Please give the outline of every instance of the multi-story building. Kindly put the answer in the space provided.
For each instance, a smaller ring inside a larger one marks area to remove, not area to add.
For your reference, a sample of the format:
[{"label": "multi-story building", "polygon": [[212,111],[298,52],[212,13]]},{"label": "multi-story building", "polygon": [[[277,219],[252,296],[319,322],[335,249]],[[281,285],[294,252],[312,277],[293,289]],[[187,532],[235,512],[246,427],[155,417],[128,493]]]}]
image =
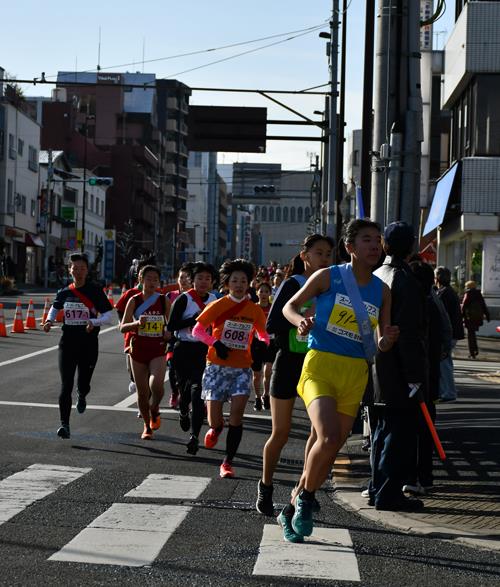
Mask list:
[{"label": "multi-story building", "polygon": [[0,251],[10,257],[14,263],[16,280],[22,283],[35,283],[40,277],[43,243],[38,233],[39,179],[40,126],[26,113],[23,96],[15,86],[9,85],[3,87],[0,74]]},{"label": "multi-story building", "polygon": [[456,23],[444,50],[445,55],[442,91],[442,106],[451,111],[450,163],[446,175],[438,182],[424,233],[429,234],[437,228],[438,264],[445,265],[452,270],[457,285],[462,288],[466,280],[473,279],[480,284],[494,316],[500,318],[500,239],[498,235],[500,207],[500,112],[498,105],[500,98],[500,65],[498,48],[500,44],[500,1],[479,1],[469,2],[458,0],[456,7]]},{"label": "multi-story building", "polygon": [[312,190],[314,179],[314,172],[281,170],[281,164],[234,163],[233,168],[232,211],[232,220],[236,235],[235,242],[236,254],[251,259],[257,264],[268,264],[271,259],[281,264],[288,263],[297,252],[301,243],[310,230],[310,222],[313,212],[313,203]]},{"label": "multi-story building", "polygon": [[[144,251],[153,252],[167,276],[172,272],[178,255],[183,250],[187,239],[185,230],[187,191],[187,149],[185,145],[187,134],[186,120],[190,89],[175,80],[156,80],[155,74],[129,73],[111,73],[59,72],[56,92],[63,93],[53,103],[43,103],[44,133],[43,147],[64,149],[72,163],[89,169],[96,175],[114,177],[113,186],[108,190],[106,218],[106,226],[116,230],[118,240],[128,231],[133,230],[134,249],[129,256],[136,256]],[[131,260],[123,255],[117,257],[117,273],[123,273]]]}]

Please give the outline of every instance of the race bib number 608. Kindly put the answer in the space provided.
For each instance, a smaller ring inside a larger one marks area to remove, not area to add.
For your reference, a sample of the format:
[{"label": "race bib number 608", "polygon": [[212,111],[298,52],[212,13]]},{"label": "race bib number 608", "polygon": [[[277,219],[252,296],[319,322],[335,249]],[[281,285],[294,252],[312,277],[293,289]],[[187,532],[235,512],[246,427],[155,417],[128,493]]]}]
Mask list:
[{"label": "race bib number 608", "polygon": [[252,328],[252,324],[237,321],[225,320],[224,327],[222,333],[221,340],[226,346],[232,349],[245,350],[248,346]]}]

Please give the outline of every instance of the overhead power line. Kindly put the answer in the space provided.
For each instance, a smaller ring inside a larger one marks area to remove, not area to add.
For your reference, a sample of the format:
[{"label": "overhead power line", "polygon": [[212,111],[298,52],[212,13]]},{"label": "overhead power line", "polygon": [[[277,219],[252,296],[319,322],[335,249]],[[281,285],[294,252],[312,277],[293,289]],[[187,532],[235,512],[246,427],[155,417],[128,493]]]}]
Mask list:
[{"label": "overhead power line", "polygon": [[[285,32],[263,37],[256,38],[251,40],[238,42],[211,48],[199,50],[178,54],[145,60],[141,60],[141,64],[159,62],[164,61],[218,51],[268,40],[281,37],[288,35],[310,31],[311,32],[323,27],[330,19],[325,19],[322,23],[301,29]],[[99,71],[108,70],[137,65],[138,61],[125,63],[102,67],[102,66],[99,67]],[[89,69],[83,70],[83,73],[90,73],[98,71],[96,67]],[[57,77],[57,73],[45,76],[49,78]]]}]

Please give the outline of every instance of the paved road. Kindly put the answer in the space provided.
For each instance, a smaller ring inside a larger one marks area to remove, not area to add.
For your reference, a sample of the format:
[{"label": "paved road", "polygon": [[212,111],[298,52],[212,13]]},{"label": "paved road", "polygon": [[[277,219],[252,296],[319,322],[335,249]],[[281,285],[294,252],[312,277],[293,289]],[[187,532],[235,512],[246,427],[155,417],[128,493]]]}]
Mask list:
[{"label": "paved road", "polygon": [[[381,586],[427,585],[497,585],[500,578],[499,555],[432,537],[410,535],[362,517],[334,501],[334,495],[328,487],[319,494],[322,510],[316,517],[317,530],[305,546],[283,543],[274,520],[262,517],[254,511],[255,487],[260,474],[262,446],[270,430],[269,414],[247,413],[243,443],[235,465],[238,479],[221,481],[216,474],[223,455],[219,447],[211,451],[202,449],[195,458],[185,455],[185,437],[177,425],[177,413],[164,408],[162,428],[152,443],[139,440],[141,425],[128,392],[120,337],[116,330],[104,330],[100,338],[100,357],[86,414],[72,414],[72,439],[66,442],[54,436],[58,423],[56,350],[59,333],[33,332],[0,340],[0,423],[3,437],[0,455],[0,557],[2,564],[1,585],[180,585],[346,585]],[[277,476],[276,503],[284,504],[301,468],[302,450],[309,423],[303,409],[297,407],[292,436],[283,456]]]}]

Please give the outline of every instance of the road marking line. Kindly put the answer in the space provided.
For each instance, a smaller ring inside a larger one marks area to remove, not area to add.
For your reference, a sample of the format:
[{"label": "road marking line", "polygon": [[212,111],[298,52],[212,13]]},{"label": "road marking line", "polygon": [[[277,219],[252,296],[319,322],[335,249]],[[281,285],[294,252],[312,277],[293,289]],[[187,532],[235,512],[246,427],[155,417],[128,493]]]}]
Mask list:
[{"label": "road marking line", "polygon": [[0,524],[5,522],[35,502],[51,494],[61,487],[68,484],[89,472],[91,468],[79,468],[54,465],[35,464],[0,481]]},{"label": "road marking line", "polygon": [[194,499],[197,499],[206,488],[210,482],[212,478],[203,477],[185,476],[161,474],[150,474],[146,478],[139,486],[125,494],[125,497],[144,498]]},{"label": "road marking line", "polygon": [[151,564],[159,554],[164,545],[192,508],[185,506],[142,504],[129,504],[115,503],[60,550],[47,559],[54,561],[65,561],[123,566],[143,566]]},{"label": "road marking line", "polygon": [[[116,407],[129,407],[137,404],[137,397],[135,393],[134,394],[130,394],[127,397],[116,404],[113,405]],[[165,376],[164,383],[165,383],[169,381],[169,376],[168,371],[167,369]]]},{"label": "road marking line", "polygon": [[[58,404],[41,403],[31,402],[7,401],[0,401],[0,405],[11,406],[33,407],[48,408],[59,408]],[[105,405],[90,405],[88,404],[86,409],[89,410],[115,411],[130,412],[137,412],[137,408],[133,408],[115,405],[111,406]],[[249,413],[244,413],[244,419],[262,419],[271,420],[271,415],[264,415]],[[160,405],[161,413],[166,414],[178,414],[178,410]],[[229,412],[224,412],[223,416],[227,417],[230,415]]]},{"label": "road marking line", "polygon": [[265,524],[258,557],[252,575],[262,575],[311,579],[321,579],[333,581],[361,581],[357,562],[349,532],[345,529],[323,528],[314,528],[313,536],[306,538],[304,544],[295,544],[284,541],[281,528],[277,525]]},{"label": "road marking line", "polygon": [[[16,358],[1,362],[0,367],[16,363],[20,361],[28,359],[38,355],[44,354],[48,352],[52,351],[58,348],[58,345],[50,347],[45,349],[24,355]],[[116,326],[113,326],[100,331],[99,335],[100,335],[113,330],[116,330]]]}]

